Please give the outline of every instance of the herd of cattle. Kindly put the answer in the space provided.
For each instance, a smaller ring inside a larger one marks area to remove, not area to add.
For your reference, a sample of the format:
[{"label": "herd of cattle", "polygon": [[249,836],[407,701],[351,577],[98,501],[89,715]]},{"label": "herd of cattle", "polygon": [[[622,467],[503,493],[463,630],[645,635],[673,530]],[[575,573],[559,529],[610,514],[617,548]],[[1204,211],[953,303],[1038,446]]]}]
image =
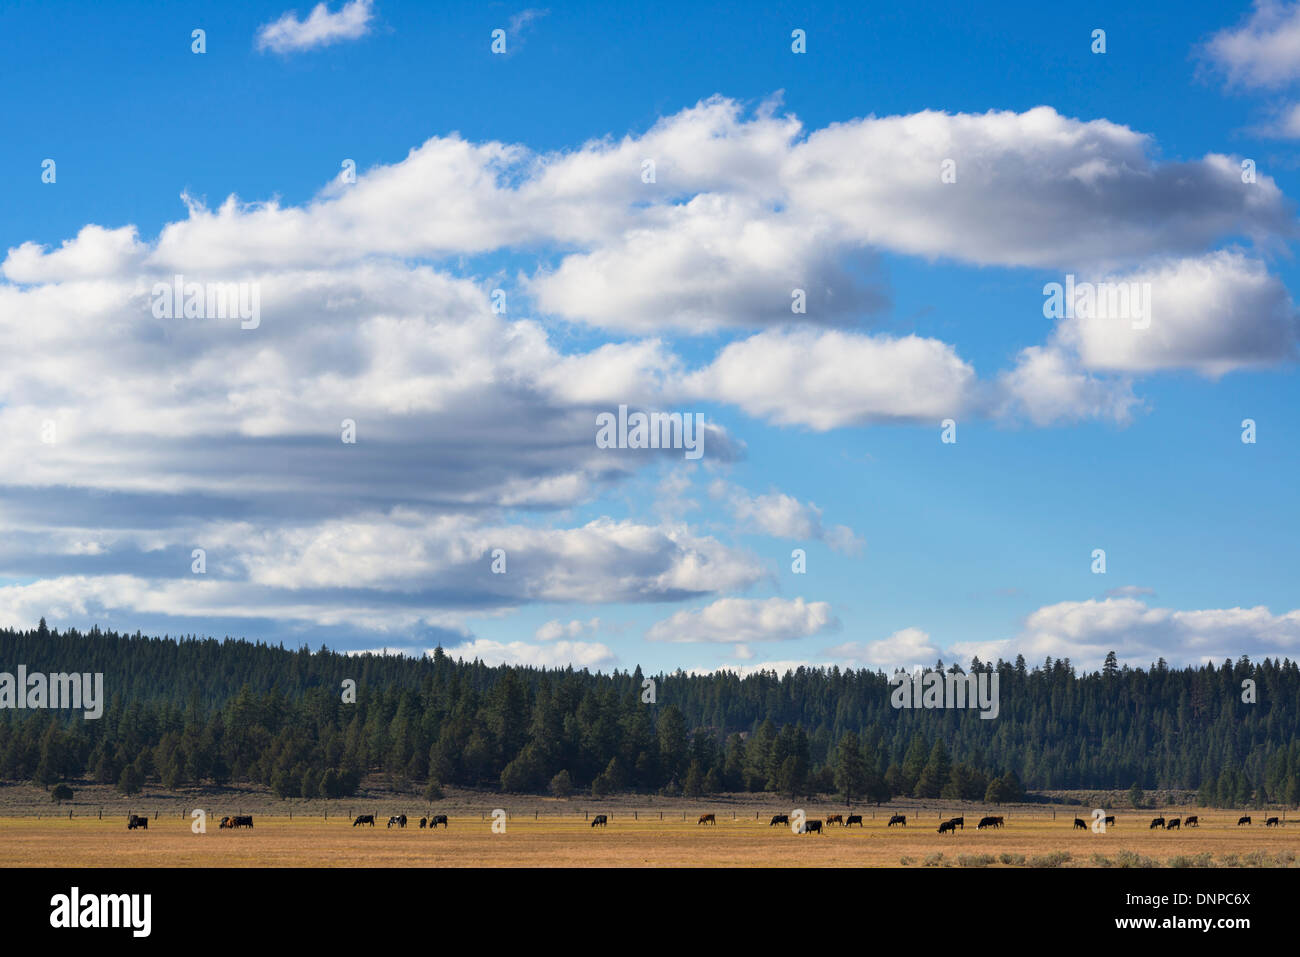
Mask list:
[{"label": "herd of cattle", "polygon": [[[803,833],[823,833],[823,825],[839,824],[844,827],[863,826],[862,816],[858,814],[829,814],[823,823],[821,819],[805,820]],[[1179,830],[1183,828],[1199,827],[1198,815],[1190,815],[1184,819],[1177,817],[1166,820],[1165,816],[1158,816],[1151,821],[1149,829]],[[219,826],[222,830],[253,826],[252,815],[223,817]],[[444,813],[418,819],[418,828],[436,829],[438,825],[448,828],[448,816]],[[956,817],[940,822],[938,834],[953,833],[959,828],[964,830],[964,817]],[[1005,819],[1001,816],[984,816],[975,827],[979,830],[1004,827]],[[128,829],[148,828],[148,817],[129,814]],[[408,821],[407,815],[393,815],[388,819],[387,828],[406,828]],[[356,816],[352,826],[375,825],[375,814],[365,814]],[[789,814],[774,814],[768,826],[790,825]],[[697,825],[717,824],[716,816],[713,812],[700,815]],[[894,814],[889,819],[887,826],[907,825],[906,815]],[[591,827],[608,826],[608,815],[598,814],[592,818]],[[1087,821],[1076,817],[1073,821],[1073,829],[1089,829]],[[1268,827],[1282,826],[1279,817],[1268,817],[1263,824]],[[1241,816],[1236,826],[1252,825],[1251,816]],[[1115,816],[1104,816],[1104,826],[1115,826]]]},{"label": "herd of cattle", "polygon": [[[431,817],[421,817],[417,826],[422,829],[427,827],[431,829],[435,828],[440,824],[445,828],[449,827],[447,814],[439,814]],[[391,816],[386,825],[390,829],[394,827],[403,828],[407,827],[408,819],[405,814]],[[365,825],[375,826],[375,816],[371,814],[357,816],[353,822],[353,827]]]}]

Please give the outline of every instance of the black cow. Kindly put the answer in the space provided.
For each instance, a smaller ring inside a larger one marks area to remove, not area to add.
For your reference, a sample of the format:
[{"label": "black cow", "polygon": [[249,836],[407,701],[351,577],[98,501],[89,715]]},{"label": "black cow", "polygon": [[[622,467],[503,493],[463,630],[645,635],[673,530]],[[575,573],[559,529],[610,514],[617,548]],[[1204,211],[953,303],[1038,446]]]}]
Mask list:
[{"label": "black cow", "polygon": [[375,826],[375,818],[373,814],[367,815],[358,815],[354,821],[353,826],[355,827],[361,825]]},{"label": "black cow", "polygon": [[1198,816],[1187,816],[1184,823],[1186,827],[1198,827],[1199,823]]},{"label": "black cow", "polygon": [[964,830],[964,817],[957,817],[949,820],[956,826]]},{"label": "black cow", "polygon": [[1250,816],[1244,816],[1238,819],[1237,826],[1248,825],[1252,824],[1252,820]]},{"label": "black cow", "polygon": [[594,827],[598,825],[603,826],[607,826],[608,822],[606,814],[599,814],[594,817],[591,823],[591,827]]},{"label": "black cow", "polygon": [[420,829],[426,828],[428,821],[427,817],[422,817],[419,821],[418,825]]},{"label": "black cow", "polygon": [[823,833],[823,822],[819,819],[815,820],[806,820],[803,833]]},{"label": "black cow", "polygon": [[232,828],[245,827],[253,828],[253,820],[252,816],[235,816],[230,819],[231,822],[229,826]]},{"label": "black cow", "polygon": [[785,825],[789,825],[789,817],[785,814],[776,814],[771,819],[768,827],[780,824]]},{"label": "black cow", "polygon": [[951,820],[940,823],[937,833],[942,834],[955,831],[955,821]]},{"label": "black cow", "polygon": [[131,814],[128,821],[128,829],[134,829],[138,828],[147,829],[148,825],[148,820],[146,816],[139,816]]},{"label": "black cow", "polygon": [[1087,830],[1088,826],[1086,822],[1083,819],[1075,818],[1073,824],[1073,829],[1083,829]]},{"label": "black cow", "polygon": [[995,828],[996,827],[999,828],[1004,825],[1005,821],[1003,816],[997,816],[993,818]]},{"label": "black cow", "polygon": [[985,816],[977,823],[977,829],[983,829],[986,827],[997,827],[997,818],[990,816]]},{"label": "black cow", "polygon": [[407,816],[403,814],[396,816],[391,816],[387,823],[387,827],[390,828],[395,825],[399,826],[399,828],[405,828],[407,821]]},{"label": "black cow", "polygon": [[1268,827],[1280,826],[1280,822],[1278,817],[1270,817],[1266,819],[1265,825]]},{"label": "black cow", "polygon": [[887,826],[891,827],[897,824],[904,826],[906,826],[906,815],[897,814],[892,816],[890,818]]},{"label": "black cow", "polygon": [[1180,829],[1181,825],[1181,818],[1173,818],[1167,823],[1166,828],[1167,830]]},{"label": "black cow", "polygon": [[429,826],[431,830],[436,828],[440,823],[445,829],[449,826],[448,822],[448,818],[446,814],[438,814],[431,818]]},{"label": "black cow", "polygon": [[701,814],[697,824],[707,824],[705,823],[716,825],[716,817],[713,813]]},{"label": "black cow", "polygon": [[863,823],[862,816],[857,814],[850,814],[845,822],[845,827],[850,826],[856,823],[860,826],[864,826]]},{"label": "black cow", "polygon": [[[1115,826],[1115,816],[1106,816],[1104,819],[1104,826]],[[1188,820],[1194,821],[1196,819],[1194,818]]]},{"label": "black cow", "polygon": [[1166,826],[1164,817],[1162,816],[1152,820],[1149,829],[1164,828]]}]

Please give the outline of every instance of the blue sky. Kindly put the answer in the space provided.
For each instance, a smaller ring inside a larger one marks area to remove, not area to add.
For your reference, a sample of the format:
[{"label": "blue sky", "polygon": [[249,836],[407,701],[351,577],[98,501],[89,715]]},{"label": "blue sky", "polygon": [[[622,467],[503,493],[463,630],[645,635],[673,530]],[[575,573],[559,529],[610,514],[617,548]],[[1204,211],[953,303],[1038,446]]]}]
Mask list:
[{"label": "blue sky", "polygon": [[[0,625],[90,625],[419,652],[435,643],[484,660],[652,669],[781,666],[796,662],[882,667],[984,656],[1066,657],[1093,668],[1109,648],[1133,663],[1294,655],[1300,636],[1294,578],[1296,427],[1295,197],[1300,193],[1300,14],[1289,4],[1094,5],[1068,10],[1010,3],[978,14],[936,3],[883,11],[825,5],[437,5],[375,1],[311,7],[17,3],[0,10],[0,66],[7,94],[0,164],[0,433]],[[620,406],[704,415],[706,455],[596,448],[594,415]],[[155,283],[180,273],[201,284],[243,283],[260,293],[260,324],[157,316]],[[1112,316],[1045,317],[1043,287],[1067,276],[1150,288],[1149,329]],[[793,288],[807,289],[808,313],[789,311]],[[339,441],[342,419],[357,421],[357,443]],[[792,550],[806,550],[806,573],[791,571]],[[792,30],[805,30],[807,53],[792,52]]]}]

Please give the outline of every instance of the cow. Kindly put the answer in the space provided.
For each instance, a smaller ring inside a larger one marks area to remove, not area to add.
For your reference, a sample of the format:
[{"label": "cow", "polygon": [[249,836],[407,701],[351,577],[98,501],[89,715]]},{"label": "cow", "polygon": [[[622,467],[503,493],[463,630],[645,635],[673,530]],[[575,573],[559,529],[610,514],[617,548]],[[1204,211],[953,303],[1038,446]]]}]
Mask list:
[{"label": "cow", "polygon": [[996,816],[993,818],[994,826],[999,828],[1005,824],[1004,816]]},{"label": "cow", "polygon": [[355,827],[361,825],[375,826],[375,818],[373,814],[369,814],[367,815],[358,815],[354,821],[353,826]]},{"label": "cow", "polygon": [[845,827],[855,825],[864,826],[862,816],[858,814],[850,814],[845,822]]},{"label": "cow", "polygon": [[219,828],[228,828],[232,827],[232,818],[228,816],[224,816],[219,824]]},{"label": "cow", "polygon": [[964,830],[964,817],[958,817],[951,819],[951,823],[960,828]]},{"label": "cow", "polygon": [[596,827],[597,825],[604,826],[608,825],[607,815],[603,814],[598,814],[593,819],[591,823],[591,827]]},{"label": "cow", "polygon": [[843,825],[843,816],[840,814],[831,814],[826,819],[826,824],[829,825],[835,823]]},{"label": "cow", "polygon": [[1082,829],[1087,830],[1088,826],[1086,822],[1082,819],[1075,817],[1073,823],[1073,829]]},{"label": "cow", "polygon": [[997,818],[990,816],[985,816],[977,823],[977,829],[983,829],[986,827],[997,827]]},{"label": "cow", "polygon": [[1193,815],[1187,817],[1184,823],[1184,827],[1198,827],[1199,823],[1198,816]]},{"label": "cow", "polygon": [[1152,819],[1149,829],[1164,828],[1166,826],[1164,817],[1163,816]]},{"label": "cow", "polygon": [[888,822],[887,826],[891,827],[897,824],[902,826],[906,826],[906,815],[897,814],[896,815],[892,815]]},{"label": "cow", "polygon": [[1238,819],[1237,826],[1248,825],[1252,824],[1252,820],[1250,816],[1244,816]]},{"label": "cow", "polygon": [[405,828],[407,821],[406,815],[402,814],[403,815],[391,816],[387,823],[387,827],[390,828],[396,824],[399,828]]},{"label": "cow", "polygon": [[135,828],[147,829],[148,825],[148,820],[146,816],[138,816],[131,813],[128,820],[128,829],[137,829]]},{"label": "cow", "polygon": [[803,833],[823,833],[823,821],[819,820],[806,820]]},{"label": "cow", "polygon": [[440,823],[445,829],[449,827],[448,818],[446,814],[439,814],[432,817],[429,824],[430,830],[436,829],[436,828]]},{"label": "cow", "polygon": [[942,834],[955,831],[955,820],[948,820],[950,821],[945,821],[940,824],[937,833]]},{"label": "cow", "polygon": [[785,825],[789,825],[789,817],[785,814],[775,814],[771,819],[768,827],[780,824]]},{"label": "cow", "polygon": [[422,817],[419,821],[418,825],[420,829],[425,829],[427,825],[428,821],[427,817]]},{"label": "cow", "polygon": [[1167,830],[1180,829],[1181,825],[1181,818],[1173,818],[1167,823],[1166,828]]},{"label": "cow", "polygon": [[1266,819],[1265,826],[1268,827],[1280,826],[1280,822],[1278,817],[1270,817]]},{"label": "cow", "polygon": [[[1105,816],[1104,821],[1104,826],[1115,826],[1115,816]],[[1188,820],[1193,822],[1196,818],[1192,818]]]},{"label": "cow", "polygon": [[701,825],[706,823],[716,825],[716,819],[715,814],[711,813],[701,815],[697,823]]},{"label": "cow", "polygon": [[233,828],[246,827],[253,828],[253,820],[252,816],[235,816],[230,819],[230,823],[229,827]]}]

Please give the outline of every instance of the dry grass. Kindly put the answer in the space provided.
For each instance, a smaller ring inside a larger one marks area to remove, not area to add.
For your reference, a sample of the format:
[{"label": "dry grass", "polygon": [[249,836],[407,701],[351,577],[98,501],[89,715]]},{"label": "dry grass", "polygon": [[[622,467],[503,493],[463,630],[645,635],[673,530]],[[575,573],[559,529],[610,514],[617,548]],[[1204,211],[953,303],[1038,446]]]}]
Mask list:
[{"label": "dry grass", "polygon": [[1150,814],[1120,813],[1118,825],[1103,835],[1071,830],[1072,818],[1013,820],[1005,829],[979,832],[972,825],[954,835],[938,835],[932,821],[889,829],[884,815],[867,819],[865,828],[830,827],[825,835],[795,835],[786,827],[720,813],[718,826],[700,826],[675,814],[632,817],[617,814],[607,828],[593,828],[580,816],[517,816],[508,821],[505,834],[493,833],[491,820],[478,814],[452,815],[449,829],[420,830],[413,819],[405,830],[385,828],[382,817],[375,828],[353,827],[343,817],[257,817],[253,830],[221,831],[211,816],[207,834],[192,834],[188,818],[165,817],[152,820],[147,831],[127,831],[124,819],[0,817],[0,866],[146,867],[159,866],[340,866],[417,867],[494,866],[739,867],[764,866],[897,867],[904,858],[913,866],[1017,866],[1022,862],[1064,867],[1178,866],[1295,866],[1300,846],[1300,827],[1235,827],[1236,813],[1194,810],[1205,824],[1183,833],[1147,830]]}]

